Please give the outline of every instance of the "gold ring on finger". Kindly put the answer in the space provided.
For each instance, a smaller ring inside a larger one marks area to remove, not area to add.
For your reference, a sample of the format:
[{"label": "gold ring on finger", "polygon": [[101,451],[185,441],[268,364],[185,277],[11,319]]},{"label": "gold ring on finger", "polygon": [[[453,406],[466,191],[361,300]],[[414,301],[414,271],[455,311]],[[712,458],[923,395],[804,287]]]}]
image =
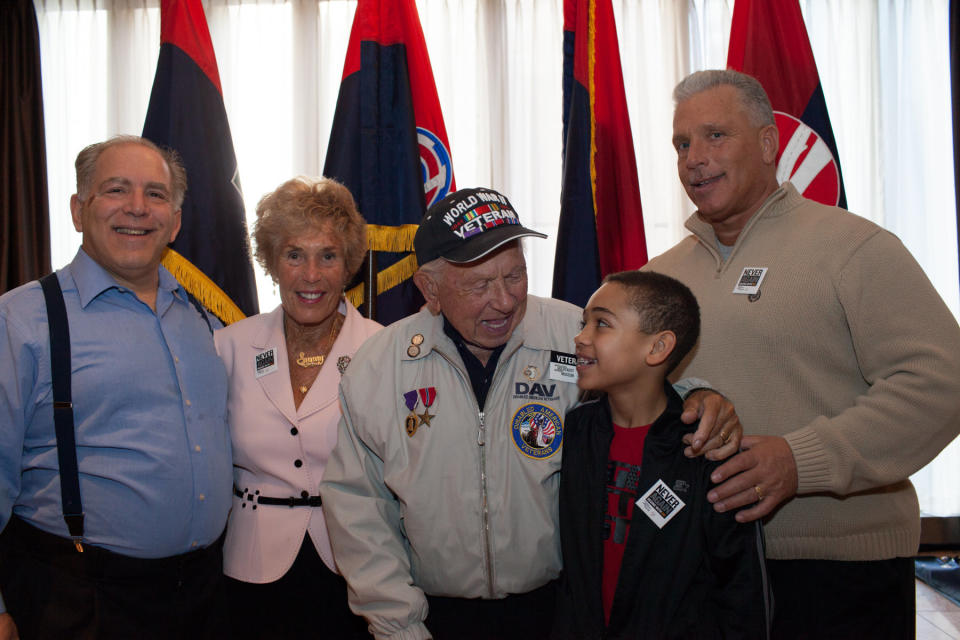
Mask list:
[{"label": "gold ring on finger", "polygon": [[759,485],[755,485],[754,489],[757,496],[757,498],[758,502],[763,500],[764,496]]}]

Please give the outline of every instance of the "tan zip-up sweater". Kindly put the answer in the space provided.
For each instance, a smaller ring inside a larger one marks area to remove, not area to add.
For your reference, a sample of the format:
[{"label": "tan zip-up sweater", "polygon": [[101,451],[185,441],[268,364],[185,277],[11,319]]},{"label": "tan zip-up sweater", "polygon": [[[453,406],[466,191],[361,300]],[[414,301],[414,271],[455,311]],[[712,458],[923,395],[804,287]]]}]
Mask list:
[{"label": "tan zip-up sweater", "polygon": [[[799,495],[777,509],[764,525],[769,559],[875,560],[915,554],[919,540],[919,510],[916,494],[907,477],[931,460],[960,430],[960,327],[917,263],[894,235],[858,216],[802,198],[790,183],[783,184],[748,222],[725,263],[720,258],[713,229],[695,213],[685,224],[692,234],[644,268],[672,275],[689,285],[702,307],[701,343],[674,374],[707,379],[733,400],[747,434],[782,435],[789,443],[798,467]],[[745,268],[768,267],[758,297],[732,293]]]}]

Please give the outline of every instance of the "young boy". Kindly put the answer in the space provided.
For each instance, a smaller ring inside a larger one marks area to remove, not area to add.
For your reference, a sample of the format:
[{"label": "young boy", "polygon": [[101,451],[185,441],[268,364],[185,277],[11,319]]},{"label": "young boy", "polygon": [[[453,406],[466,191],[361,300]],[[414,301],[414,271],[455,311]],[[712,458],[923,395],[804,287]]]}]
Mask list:
[{"label": "young boy", "polygon": [[681,437],[698,426],[681,423],[682,402],[665,378],[695,345],[699,334],[699,307],[688,287],[667,276],[651,272],[630,271],[610,275],[590,299],[583,313],[583,329],[575,338],[580,389],[604,393],[570,411],[566,420],[560,490],[560,526],[564,568],[555,634],[557,638],[639,638],[650,639],[768,638],[770,608],[761,531],[757,523],[738,524],[731,513],[717,514],[707,500],[711,471],[718,465],[702,457],[686,458]]}]

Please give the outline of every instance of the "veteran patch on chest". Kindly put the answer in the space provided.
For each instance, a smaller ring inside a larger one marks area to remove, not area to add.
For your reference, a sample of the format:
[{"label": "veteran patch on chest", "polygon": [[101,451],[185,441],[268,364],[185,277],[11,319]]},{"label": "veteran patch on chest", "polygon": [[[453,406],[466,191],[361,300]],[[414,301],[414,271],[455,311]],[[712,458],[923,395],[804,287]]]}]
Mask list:
[{"label": "veteran patch on chest", "polygon": [[520,407],[513,417],[512,424],[512,433],[515,446],[527,457],[539,460],[549,458],[559,450],[562,443],[563,431],[563,424],[559,414],[548,406],[537,403],[531,403]]}]

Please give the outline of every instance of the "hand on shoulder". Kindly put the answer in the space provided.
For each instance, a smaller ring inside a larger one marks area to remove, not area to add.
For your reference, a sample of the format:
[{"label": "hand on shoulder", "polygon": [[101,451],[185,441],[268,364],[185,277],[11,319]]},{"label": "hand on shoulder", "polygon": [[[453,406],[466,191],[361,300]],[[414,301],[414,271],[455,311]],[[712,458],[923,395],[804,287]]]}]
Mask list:
[{"label": "hand on shoulder", "polygon": [[743,429],[732,402],[720,393],[707,389],[698,389],[689,394],[684,403],[684,409],[681,420],[688,425],[699,419],[700,423],[695,433],[684,435],[683,440],[687,446],[684,452],[689,458],[704,454],[707,459],[716,461],[728,458],[739,450]]},{"label": "hand on shoulder", "polygon": [[719,485],[708,493],[708,499],[719,513],[750,505],[754,505],[738,512],[735,519],[740,522],[748,522],[762,518],[769,514],[780,504],[796,495],[798,486],[797,466],[791,448],[784,438],[777,436],[745,436],[742,441],[743,450],[713,472],[711,480]]}]

